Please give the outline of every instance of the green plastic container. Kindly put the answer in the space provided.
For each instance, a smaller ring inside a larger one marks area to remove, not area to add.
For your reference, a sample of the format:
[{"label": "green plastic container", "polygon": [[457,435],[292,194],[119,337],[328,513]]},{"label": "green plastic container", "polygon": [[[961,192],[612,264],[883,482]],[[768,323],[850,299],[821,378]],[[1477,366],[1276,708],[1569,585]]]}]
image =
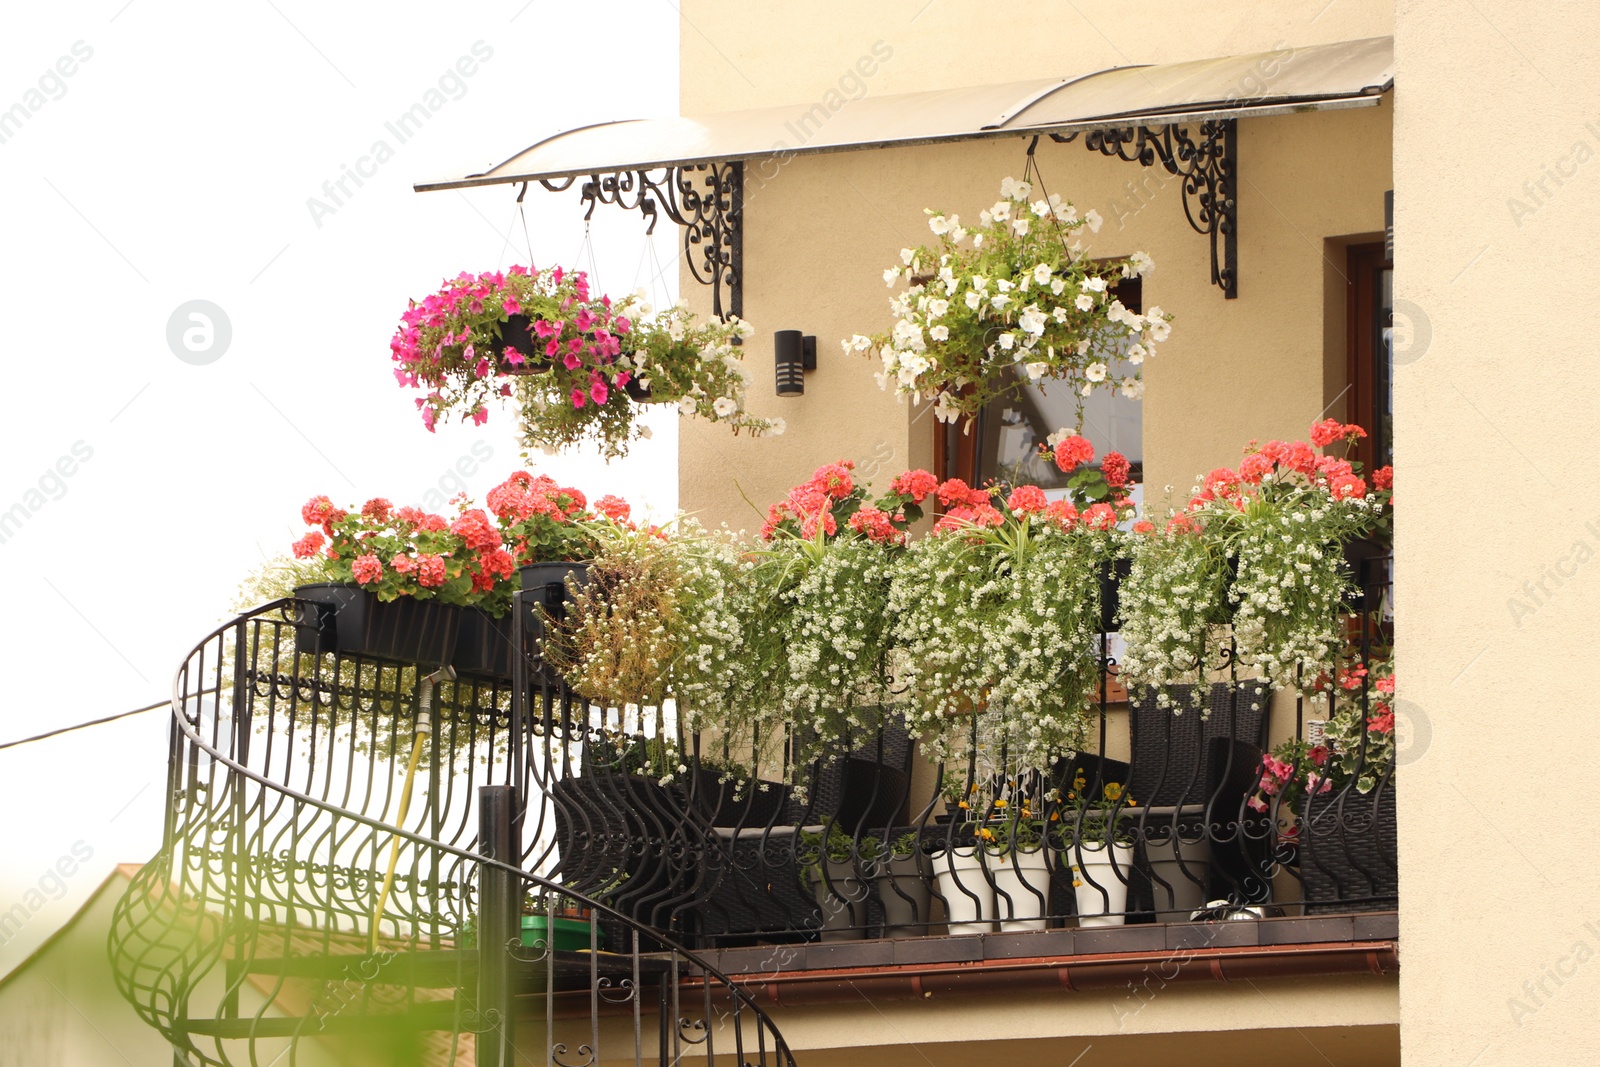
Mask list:
[{"label": "green plastic container", "polygon": [[[556,917],[554,921],[553,943],[549,946],[556,951],[582,951],[590,948],[590,924],[588,920]],[[545,914],[533,915],[522,915],[521,920],[521,938],[523,946],[534,947],[537,942],[545,941],[548,919]]]}]

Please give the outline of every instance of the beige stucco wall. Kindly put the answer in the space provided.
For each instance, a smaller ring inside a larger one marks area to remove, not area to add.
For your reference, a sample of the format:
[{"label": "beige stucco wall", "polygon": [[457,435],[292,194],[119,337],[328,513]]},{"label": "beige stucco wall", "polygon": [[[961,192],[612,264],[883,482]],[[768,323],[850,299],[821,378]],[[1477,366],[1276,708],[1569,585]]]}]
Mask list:
[{"label": "beige stucco wall", "polygon": [[[1245,440],[1298,435],[1327,407],[1330,380],[1343,375],[1342,326],[1325,316],[1327,279],[1344,266],[1325,253],[1326,240],[1382,231],[1382,193],[1390,187],[1391,97],[1373,108],[1245,120],[1239,132],[1240,299],[1226,301],[1209,280],[1209,246],[1184,220],[1179,183],[1163,173],[1047,141],[1036,152],[1048,188],[1107,218],[1088,248],[1098,257],[1150,252],[1158,268],[1145,282],[1144,301],[1177,315],[1172,338],[1146,369],[1145,452],[1149,499],[1161,505],[1168,485],[1182,495],[1206,469],[1235,462]],[[932,415],[900,403],[872,381],[877,361],[840,352],[840,339],[887,327],[889,293],[880,276],[904,246],[929,242],[924,207],[975,215],[996,199],[1001,177],[1022,175],[1028,139],[1010,139],[772,159],[747,163],[744,235],[744,312],[757,331],[747,345],[753,377],[750,408],[788,421],[785,436],[758,440],[732,437],[719,427],[685,419],[680,443],[680,503],[706,521],[750,528],[769,504],[822,463],[851,457],[880,489],[898,471],[933,463]],[[811,17],[692,3],[686,6],[682,47],[684,109],[818,100],[837,78],[813,79],[871,53],[874,42],[899,41],[865,81],[865,92],[884,93],[996,78],[1034,76],[1118,63],[1187,58],[1387,32],[1376,4],[1335,5],[1305,33],[1291,33],[1272,19],[1225,37],[1176,35],[1151,11],[1107,32],[1136,51],[1119,59],[1052,20],[1037,32],[1060,48],[1034,47],[1001,62],[1006,39],[970,19],[950,20],[936,3],[896,35],[883,8],[869,19]],[[797,328],[818,337],[819,364],[800,399],[774,396],[771,334]],[[742,67],[783,70],[752,90],[724,60],[702,54],[709,41]],[[681,289],[698,307],[708,307],[708,293],[684,274]],[[963,68],[929,58],[962,50],[974,58]]]},{"label": "beige stucco wall", "polygon": [[[996,1062],[1053,1065],[1114,1063],[1128,1067],[1232,1067],[1243,1064],[1323,1064],[1387,1067],[1400,1063],[1394,978],[1360,977],[1257,980],[1246,983],[1189,985],[1092,992],[1038,992],[999,996],[932,996],[922,1000],[861,999],[845,1003],[769,1009],[799,1063],[807,1067],[965,1067]],[[601,1025],[601,1062],[632,1062],[631,1019],[611,1019]],[[541,1019],[519,1022],[517,1043],[527,1054],[539,1045],[544,1033]],[[558,1023],[557,1038],[573,1046],[588,1039],[588,1020],[573,1019]],[[730,1048],[734,1036],[731,1015],[714,1015],[712,1037],[719,1051]],[[655,1018],[646,1011],[642,1027],[647,1061],[654,1050]],[[754,1050],[758,1035],[747,1023],[744,1048]],[[687,1005],[684,1014],[694,1020],[702,1015],[697,1005]]]},{"label": "beige stucco wall", "polygon": [[1588,326],[1600,274],[1600,6],[1571,2],[1504,7],[1402,0],[1397,15],[1398,68],[1404,91],[1396,111],[1397,299],[1412,336],[1396,375],[1397,457],[1402,483],[1396,547],[1401,713],[1413,726],[1399,793],[1402,906],[1402,1035],[1407,1066],[1600,1063],[1600,1028],[1593,1009],[1600,982],[1600,828],[1582,816],[1549,820],[1550,799],[1592,797],[1600,785],[1600,765],[1593,757],[1599,567],[1591,565],[1600,541],[1600,474],[1592,455],[1600,430],[1600,346]]}]

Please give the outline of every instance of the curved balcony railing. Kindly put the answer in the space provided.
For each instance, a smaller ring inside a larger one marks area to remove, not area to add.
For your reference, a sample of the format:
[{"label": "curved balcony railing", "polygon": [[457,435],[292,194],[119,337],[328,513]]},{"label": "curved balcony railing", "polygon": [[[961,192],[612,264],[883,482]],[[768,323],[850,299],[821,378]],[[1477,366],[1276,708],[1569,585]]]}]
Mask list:
[{"label": "curved balcony railing", "polygon": [[[118,905],[111,949],[123,994],[193,1064],[304,1062],[377,1043],[383,1062],[503,1063],[511,1056],[573,1067],[631,1055],[637,1063],[737,1054],[742,1064],[792,1063],[782,1037],[741,986],[694,953],[737,945],[1135,925],[1221,917],[1335,913],[1396,908],[1393,766],[1374,766],[1367,785],[1291,798],[1268,788],[1268,742],[1315,739],[1305,705],[1264,692],[1232,666],[1202,692],[1121,700],[1115,686],[1115,637],[1100,636],[1101,695],[1091,744],[1049,767],[1004,777],[1005,752],[946,765],[924,760],[891,706],[848,737],[828,738],[833,757],[795,765],[813,738],[687,734],[672,708],[601,708],[569,690],[540,658],[540,622],[527,601],[559,602],[559,589],[519,592],[506,656],[476,657],[470,674],[327,649],[328,608],[308,600],[280,600],[238,618],[197,646],[175,677],[164,846]],[[1358,645],[1364,659],[1390,628],[1385,566],[1367,584]],[[1366,680],[1334,697],[1368,707]]]},{"label": "curved balcony railing", "polygon": [[782,1036],[746,993],[668,935],[554,877],[560,864],[527,861],[550,853],[537,819],[527,820],[529,736],[505,680],[429,677],[427,667],[307,651],[307,624],[319,609],[305,601],[285,599],[241,616],[197,646],[175,676],[163,846],[116,907],[110,949],[118,986],[143,1019],[169,1039],[179,1062],[205,1065],[340,1062],[471,1064],[545,1063],[576,1067],[604,1062],[665,1063],[734,1056],[740,1064],[793,1065]]}]

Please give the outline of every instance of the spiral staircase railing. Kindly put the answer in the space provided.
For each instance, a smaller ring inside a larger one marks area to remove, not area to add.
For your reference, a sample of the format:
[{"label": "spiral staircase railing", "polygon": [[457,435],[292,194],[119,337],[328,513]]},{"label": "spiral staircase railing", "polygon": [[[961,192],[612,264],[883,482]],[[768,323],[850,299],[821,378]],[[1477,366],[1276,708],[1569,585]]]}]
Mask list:
[{"label": "spiral staircase railing", "polygon": [[[551,783],[534,772],[550,750],[551,708],[571,707],[571,698],[518,662],[514,679],[430,676],[428,666],[309,651],[304,640],[315,606],[285,598],[237,617],[197,645],[174,677],[163,848],[139,873],[115,909],[109,948],[118,988],[144,1021],[165,1035],[179,1064],[545,1064],[555,1067],[729,1061],[754,1067],[795,1063],[774,1022],[744,990],[672,936],[570,885],[561,872],[581,864],[577,851],[610,856],[631,846],[596,832],[582,843],[560,838],[538,795]],[[512,700],[517,684],[534,698]]]}]

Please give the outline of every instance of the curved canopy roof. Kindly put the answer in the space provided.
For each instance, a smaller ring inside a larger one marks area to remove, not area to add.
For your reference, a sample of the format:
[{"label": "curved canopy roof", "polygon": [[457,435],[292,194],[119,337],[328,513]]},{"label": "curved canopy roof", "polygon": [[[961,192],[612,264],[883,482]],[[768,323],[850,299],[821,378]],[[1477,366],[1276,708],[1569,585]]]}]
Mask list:
[{"label": "curved canopy roof", "polygon": [[1179,63],[1114,68],[1077,76],[818,102],[673,118],[619,121],[578,128],[548,137],[496,166],[459,177],[416,184],[417,191],[445,189],[798,154],[1187,121],[1372,105],[1393,85],[1393,41],[1389,36]]}]

